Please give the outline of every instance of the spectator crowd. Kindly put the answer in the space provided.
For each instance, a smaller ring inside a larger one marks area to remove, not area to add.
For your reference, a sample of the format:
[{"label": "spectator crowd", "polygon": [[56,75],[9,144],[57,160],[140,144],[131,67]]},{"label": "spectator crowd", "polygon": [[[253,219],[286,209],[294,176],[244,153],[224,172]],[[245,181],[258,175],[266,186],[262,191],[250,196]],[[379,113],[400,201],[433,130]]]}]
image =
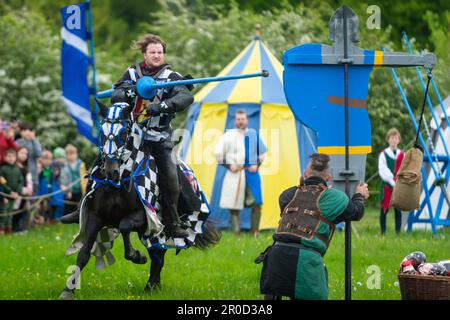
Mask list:
[{"label": "spectator crowd", "polygon": [[26,233],[29,227],[58,223],[60,218],[76,209],[77,204],[85,190],[87,180],[85,179],[86,167],[83,161],[78,158],[78,150],[73,144],[67,144],[64,148],[58,147],[53,150],[47,149],[41,145],[31,123],[14,121],[8,122],[0,119],[0,235],[15,233],[20,234]]}]

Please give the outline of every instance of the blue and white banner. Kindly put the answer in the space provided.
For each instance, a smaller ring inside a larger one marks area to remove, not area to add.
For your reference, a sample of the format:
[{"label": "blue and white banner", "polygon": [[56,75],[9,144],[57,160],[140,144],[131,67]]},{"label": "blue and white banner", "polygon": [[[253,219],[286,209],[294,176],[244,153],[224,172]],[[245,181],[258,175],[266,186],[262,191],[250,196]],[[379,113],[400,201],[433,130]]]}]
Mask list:
[{"label": "blue and white banner", "polygon": [[88,52],[88,42],[90,35],[86,28],[86,10],[89,10],[89,3],[82,3],[65,7],[60,10],[62,21],[61,35],[62,39],[61,57],[62,81],[62,99],[69,113],[77,123],[78,133],[96,144],[96,139],[93,134],[93,127],[94,121],[90,106],[90,91],[88,83],[88,70],[90,59]]}]

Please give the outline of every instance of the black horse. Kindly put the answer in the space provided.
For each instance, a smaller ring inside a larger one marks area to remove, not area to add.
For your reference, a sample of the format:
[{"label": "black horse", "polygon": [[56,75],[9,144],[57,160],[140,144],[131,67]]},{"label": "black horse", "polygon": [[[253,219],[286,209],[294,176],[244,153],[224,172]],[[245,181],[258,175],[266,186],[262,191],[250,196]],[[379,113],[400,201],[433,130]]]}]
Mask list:
[{"label": "black horse", "polygon": [[[92,249],[100,230],[105,227],[117,228],[123,236],[125,254],[125,258],[137,264],[145,264],[147,260],[146,256],[138,250],[134,249],[130,241],[130,232],[137,232],[141,240],[147,229],[146,211],[131,180],[128,185],[120,182],[119,187],[108,184],[99,184],[94,191],[82,200],[80,207],[83,211],[82,218],[86,221],[81,222],[85,227],[83,244],[77,256],[77,270],[60,295],[59,299],[73,299],[79,275],[90,259]],[[136,142],[133,138],[132,129],[133,125],[138,125],[133,119],[131,108],[125,103],[119,103],[110,108],[100,104],[101,114],[103,118],[102,126],[109,125],[108,132],[103,131],[103,139],[101,139],[101,171],[104,176],[112,181],[121,181],[120,165],[123,165],[124,150],[130,150]],[[181,189],[178,205],[178,210],[180,217],[191,214],[195,210],[199,210],[201,202],[183,173],[179,169],[179,181]],[[160,274],[164,264],[164,257],[167,249],[159,247],[149,247],[148,252],[151,260],[150,275],[144,290],[149,291],[160,286]],[[206,249],[220,241],[220,233],[208,219],[203,225],[203,232],[197,236],[192,246],[202,249]],[[162,209],[166,208],[166,197],[163,192],[159,197]],[[159,181],[165,177],[158,176]],[[116,125],[115,130],[109,129]]]}]

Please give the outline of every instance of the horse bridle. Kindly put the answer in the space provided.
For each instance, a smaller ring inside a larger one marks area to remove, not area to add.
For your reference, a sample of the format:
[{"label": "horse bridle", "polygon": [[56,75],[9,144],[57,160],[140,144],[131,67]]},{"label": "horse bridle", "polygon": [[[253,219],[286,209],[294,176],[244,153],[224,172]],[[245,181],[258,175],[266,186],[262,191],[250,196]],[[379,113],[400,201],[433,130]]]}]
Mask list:
[{"label": "horse bridle", "polygon": [[[119,166],[119,181],[123,178],[121,177],[122,173],[120,168],[127,160],[123,159],[125,148],[128,144],[132,136],[133,135],[131,131],[134,123],[139,124],[137,125],[146,127],[148,125],[149,119],[147,119],[141,122],[137,121],[140,114],[134,115],[132,111],[131,111],[128,119],[110,119],[106,117],[102,122],[102,124],[106,123],[110,123],[112,125],[118,124],[122,124],[122,129],[115,135],[111,133],[107,136],[104,132],[103,127],[101,127],[101,131],[103,135],[107,137],[108,140],[112,141],[117,135],[120,140],[120,133],[122,130],[126,130],[126,139],[124,143],[120,148],[116,148],[114,152],[109,154],[105,156],[104,148],[100,148],[100,155],[102,162],[100,167],[103,171],[105,163],[105,159],[108,158],[113,161],[117,161]],[[133,184],[133,175],[131,175],[129,182],[128,192],[130,192]],[[144,139],[142,137],[141,144],[142,144]]]},{"label": "horse bridle", "polygon": [[[113,161],[117,161],[119,164],[119,168],[124,162],[123,156],[127,145],[131,137],[131,130],[133,121],[130,119],[112,119],[106,118],[103,119],[100,127],[102,133],[110,144],[113,143],[116,138],[121,142],[120,135],[123,129],[127,135],[125,140],[121,146],[116,148],[113,152],[106,154],[105,155],[104,148],[100,148],[100,157],[102,161],[101,168],[104,169],[105,159]],[[117,134],[111,133],[107,134],[105,133],[102,125],[107,123],[112,126],[121,124],[122,127]],[[132,112],[129,114],[132,115]],[[121,178],[119,175],[119,179]]]}]

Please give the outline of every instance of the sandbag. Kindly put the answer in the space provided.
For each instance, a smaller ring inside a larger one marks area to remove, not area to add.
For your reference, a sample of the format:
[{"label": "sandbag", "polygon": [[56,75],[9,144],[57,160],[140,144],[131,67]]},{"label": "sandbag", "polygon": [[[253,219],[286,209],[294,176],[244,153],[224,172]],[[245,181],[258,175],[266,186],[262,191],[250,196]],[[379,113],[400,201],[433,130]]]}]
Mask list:
[{"label": "sandbag", "polygon": [[393,190],[391,201],[391,206],[402,211],[410,211],[418,209],[420,206],[420,196],[422,179],[421,170],[423,159],[423,152],[417,148],[412,148],[406,152],[404,159],[397,174],[397,180]]}]

